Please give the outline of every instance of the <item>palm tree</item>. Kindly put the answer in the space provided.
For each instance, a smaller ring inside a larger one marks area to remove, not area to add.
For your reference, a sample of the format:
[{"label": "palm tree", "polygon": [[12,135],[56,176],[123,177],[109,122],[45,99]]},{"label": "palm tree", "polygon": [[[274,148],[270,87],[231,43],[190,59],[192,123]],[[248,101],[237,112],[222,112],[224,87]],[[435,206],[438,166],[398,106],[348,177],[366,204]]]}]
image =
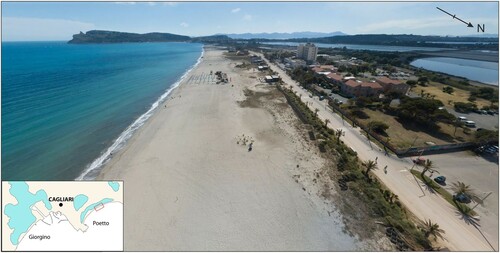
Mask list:
[{"label": "palm tree", "polygon": [[436,240],[438,236],[439,238],[444,239],[442,235],[446,232],[442,229],[440,229],[438,224],[434,223],[429,219],[429,220],[422,222],[421,221],[418,227],[423,231],[426,238],[430,238],[428,237],[433,236],[435,241]]},{"label": "palm tree", "polygon": [[451,189],[454,191],[455,195],[461,195],[461,194],[465,195],[477,203],[481,203],[483,201],[482,200],[474,191],[470,186],[471,185],[466,185],[465,183],[458,181],[456,183],[452,183]]},{"label": "palm tree", "polygon": [[435,167],[435,166],[431,160],[427,159],[424,164],[423,167],[423,169],[421,173],[421,177],[425,182],[425,180],[424,176],[427,171],[430,171],[432,173],[436,172],[439,173],[438,171],[434,169]]},{"label": "palm tree", "polygon": [[367,167],[366,168],[366,172],[364,173],[368,176],[369,171],[373,170],[374,169],[378,169],[378,167],[376,163],[374,162],[376,161],[369,160],[365,162],[364,161],[363,166]]},{"label": "palm tree", "polygon": [[341,129],[337,129],[335,132],[335,136],[337,137],[337,142],[340,142],[340,138],[343,134],[345,132]]},{"label": "palm tree", "polygon": [[327,127],[327,126],[330,122],[330,120],[329,119],[325,119],[325,127]]},{"label": "palm tree", "polygon": [[314,109],[315,113],[315,115],[316,117],[319,111],[319,109],[317,108]]}]

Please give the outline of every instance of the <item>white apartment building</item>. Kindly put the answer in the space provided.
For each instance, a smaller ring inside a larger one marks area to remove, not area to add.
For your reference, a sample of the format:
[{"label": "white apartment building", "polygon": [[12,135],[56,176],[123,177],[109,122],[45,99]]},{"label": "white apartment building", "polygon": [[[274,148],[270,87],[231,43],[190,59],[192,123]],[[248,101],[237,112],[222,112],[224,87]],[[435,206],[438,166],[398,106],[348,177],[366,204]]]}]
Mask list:
[{"label": "white apartment building", "polygon": [[297,58],[303,59],[309,62],[314,62],[316,61],[318,49],[314,44],[310,43],[305,43],[307,44],[299,44],[297,48]]}]

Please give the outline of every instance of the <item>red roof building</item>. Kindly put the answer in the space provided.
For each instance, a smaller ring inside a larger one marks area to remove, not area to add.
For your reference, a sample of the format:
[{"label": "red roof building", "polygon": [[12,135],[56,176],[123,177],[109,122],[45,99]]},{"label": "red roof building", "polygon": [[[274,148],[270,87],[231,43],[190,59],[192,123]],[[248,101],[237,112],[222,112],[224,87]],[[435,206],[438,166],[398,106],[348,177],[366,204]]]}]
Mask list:
[{"label": "red roof building", "polygon": [[391,79],[387,77],[383,76],[376,79],[376,83],[377,81],[383,88],[385,93],[386,92],[390,92],[392,91],[397,92],[401,94],[406,95],[409,90],[410,86],[405,83],[404,83],[399,80]]},{"label": "red roof building", "polygon": [[383,88],[379,83],[375,82],[367,82],[355,80],[352,80],[352,79],[345,82],[341,85],[341,92],[346,95],[351,96],[377,96],[383,92]]}]

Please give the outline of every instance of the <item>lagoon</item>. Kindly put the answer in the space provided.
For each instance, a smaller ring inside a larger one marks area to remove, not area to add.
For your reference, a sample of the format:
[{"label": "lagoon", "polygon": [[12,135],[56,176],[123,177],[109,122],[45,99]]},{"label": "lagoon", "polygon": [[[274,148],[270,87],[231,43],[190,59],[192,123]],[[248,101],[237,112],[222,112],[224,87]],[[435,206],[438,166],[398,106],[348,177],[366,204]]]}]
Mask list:
[{"label": "lagoon", "polygon": [[[317,47],[322,48],[344,48],[354,50],[367,50],[374,51],[393,52],[397,52],[420,51],[435,51],[450,50],[454,50],[449,48],[429,47],[422,47],[400,46],[396,46],[374,45],[369,45],[347,44],[336,44],[318,43],[314,43]],[[294,42],[262,42],[262,44],[273,45],[296,46],[302,43]]]},{"label": "lagoon", "polygon": [[426,58],[418,59],[410,63],[412,66],[429,70],[466,78],[470,80],[481,82],[487,84],[498,86],[499,82],[498,75],[499,77],[499,66],[498,62],[489,62],[483,61],[462,59],[443,57],[430,57]]}]

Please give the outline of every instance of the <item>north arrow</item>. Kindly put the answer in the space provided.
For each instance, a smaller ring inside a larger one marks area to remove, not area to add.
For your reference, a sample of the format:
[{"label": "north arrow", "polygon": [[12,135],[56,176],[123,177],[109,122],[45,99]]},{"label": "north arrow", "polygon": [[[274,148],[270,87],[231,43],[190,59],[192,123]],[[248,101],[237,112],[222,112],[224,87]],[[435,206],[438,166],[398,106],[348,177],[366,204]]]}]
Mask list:
[{"label": "north arrow", "polygon": [[468,22],[468,23],[457,17],[455,16],[457,15],[453,15],[442,9],[438,7],[436,7],[436,8],[445,13],[451,16],[452,17],[454,18],[452,19],[456,19],[466,24],[468,28],[469,27],[474,27],[471,22]]}]

